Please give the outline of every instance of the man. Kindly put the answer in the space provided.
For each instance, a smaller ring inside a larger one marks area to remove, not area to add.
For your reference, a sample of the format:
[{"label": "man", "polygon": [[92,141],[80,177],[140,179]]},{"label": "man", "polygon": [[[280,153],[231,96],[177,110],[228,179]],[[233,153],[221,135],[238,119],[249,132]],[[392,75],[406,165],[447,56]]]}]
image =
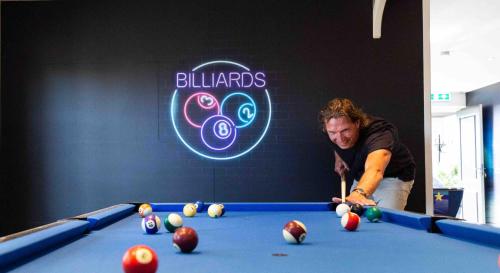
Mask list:
[{"label": "man", "polygon": [[[337,98],[330,101],[326,107],[320,112],[319,118],[324,130],[333,144],[335,159],[335,172],[340,175],[349,173],[354,179],[350,194],[346,197],[346,201],[363,205],[376,205],[375,200],[379,206],[401,210],[405,208],[415,177],[415,163],[413,157],[407,148],[399,140],[397,130],[394,125],[380,118],[368,116],[350,100]],[[332,198],[338,202],[339,198]]]}]

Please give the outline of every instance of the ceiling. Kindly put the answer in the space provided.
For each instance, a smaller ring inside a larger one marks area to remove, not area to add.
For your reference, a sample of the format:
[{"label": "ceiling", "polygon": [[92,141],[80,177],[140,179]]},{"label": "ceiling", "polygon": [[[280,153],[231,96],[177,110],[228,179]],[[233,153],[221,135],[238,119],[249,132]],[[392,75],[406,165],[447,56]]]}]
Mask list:
[{"label": "ceiling", "polygon": [[430,0],[430,35],[431,57],[431,92],[435,93],[444,92],[466,92],[473,91],[485,86],[500,82],[500,0]]}]

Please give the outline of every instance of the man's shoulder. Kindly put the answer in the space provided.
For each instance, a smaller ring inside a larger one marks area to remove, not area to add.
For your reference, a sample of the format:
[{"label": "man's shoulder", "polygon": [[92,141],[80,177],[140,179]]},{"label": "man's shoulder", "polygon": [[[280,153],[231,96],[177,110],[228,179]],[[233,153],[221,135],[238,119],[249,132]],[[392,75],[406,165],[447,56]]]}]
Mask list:
[{"label": "man's shoulder", "polygon": [[369,135],[373,133],[381,132],[389,130],[390,131],[396,131],[396,127],[391,123],[383,118],[371,116],[369,124],[364,128],[365,133]]}]

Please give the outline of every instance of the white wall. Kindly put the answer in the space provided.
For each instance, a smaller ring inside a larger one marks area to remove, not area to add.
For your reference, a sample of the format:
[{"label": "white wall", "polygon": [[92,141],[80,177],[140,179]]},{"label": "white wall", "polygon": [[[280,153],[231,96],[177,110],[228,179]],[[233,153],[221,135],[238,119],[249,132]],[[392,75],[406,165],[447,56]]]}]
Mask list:
[{"label": "white wall", "polygon": [[432,101],[431,104],[431,112],[433,117],[440,116],[445,116],[453,114],[462,109],[466,107],[466,96],[464,92],[451,92],[451,100],[449,101]]},{"label": "white wall", "polygon": [[[459,127],[457,116],[454,114],[448,116],[438,117],[432,117],[432,150],[433,158],[432,162],[433,178],[433,188],[446,187],[460,187],[461,185],[458,175],[456,179],[451,179],[453,175],[454,169],[459,171],[460,163],[460,150]],[[441,152],[439,152],[439,142],[441,147]],[[447,176],[450,179],[446,179]]]}]

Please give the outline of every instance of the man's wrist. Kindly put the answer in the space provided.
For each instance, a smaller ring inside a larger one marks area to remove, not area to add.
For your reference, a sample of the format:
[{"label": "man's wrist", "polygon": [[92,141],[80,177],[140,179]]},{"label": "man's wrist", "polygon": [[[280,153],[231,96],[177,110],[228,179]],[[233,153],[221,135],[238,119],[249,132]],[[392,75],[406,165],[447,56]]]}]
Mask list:
[{"label": "man's wrist", "polygon": [[356,192],[361,195],[365,198],[368,198],[369,196],[369,194],[368,194],[361,188],[356,187],[353,191],[354,192]]}]

